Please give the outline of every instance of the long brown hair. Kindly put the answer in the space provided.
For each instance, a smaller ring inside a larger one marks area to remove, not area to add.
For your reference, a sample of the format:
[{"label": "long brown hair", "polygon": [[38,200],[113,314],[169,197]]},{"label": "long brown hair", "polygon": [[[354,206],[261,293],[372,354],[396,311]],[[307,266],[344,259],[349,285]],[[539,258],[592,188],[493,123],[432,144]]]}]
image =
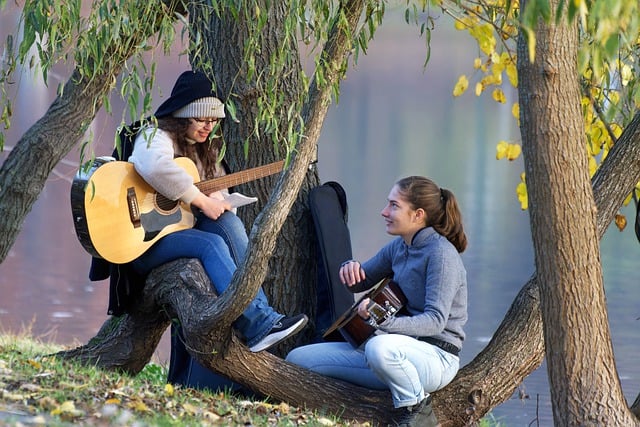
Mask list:
[{"label": "long brown hair", "polygon": [[422,176],[411,176],[401,179],[396,182],[399,192],[404,199],[411,205],[414,210],[420,208],[424,210],[426,214],[426,226],[431,226],[440,234],[444,236],[455,246],[460,254],[467,248],[467,238],[463,229],[462,218],[457,201],[453,193],[446,189],[441,188],[430,179]]},{"label": "long brown hair", "polygon": [[[189,143],[186,137],[186,132],[190,124],[189,118],[178,118],[170,116],[166,116],[158,119],[158,127],[170,133],[173,137],[177,145],[180,149],[180,155],[187,157],[196,163],[201,162],[205,176],[200,178],[210,179],[215,176],[220,167],[218,163],[218,155],[222,146],[222,138],[216,137],[213,131],[206,143],[199,143],[195,144]],[[213,129],[219,129],[219,127]]]}]

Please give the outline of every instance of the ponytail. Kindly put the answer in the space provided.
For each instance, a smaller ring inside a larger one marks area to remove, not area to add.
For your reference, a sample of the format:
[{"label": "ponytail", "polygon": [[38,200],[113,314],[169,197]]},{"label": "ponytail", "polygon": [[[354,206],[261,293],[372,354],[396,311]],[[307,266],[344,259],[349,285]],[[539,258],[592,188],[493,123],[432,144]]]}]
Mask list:
[{"label": "ponytail", "polygon": [[441,189],[443,210],[443,214],[441,217],[441,221],[432,224],[435,230],[440,234],[446,237],[461,254],[467,248],[467,238],[465,233],[464,233],[461,214],[455,197],[453,193],[446,189]]},{"label": "ponytail", "polygon": [[459,253],[463,253],[467,246],[467,238],[464,232],[462,222],[462,218],[457,201],[453,193],[446,189],[438,187],[433,181],[427,178],[419,176],[412,176],[399,180],[396,184],[401,194],[412,206],[415,209],[421,208],[425,211],[427,219],[425,226],[432,226],[437,232],[445,237],[452,243]]}]

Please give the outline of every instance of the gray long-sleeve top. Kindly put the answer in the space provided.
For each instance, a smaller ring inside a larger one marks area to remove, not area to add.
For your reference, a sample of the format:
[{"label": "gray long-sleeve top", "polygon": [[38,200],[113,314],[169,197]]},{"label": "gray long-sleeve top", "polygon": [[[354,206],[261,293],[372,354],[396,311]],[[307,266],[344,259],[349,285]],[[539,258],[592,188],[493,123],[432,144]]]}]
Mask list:
[{"label": "gray long-sleeve top", "polygon": [[421,229],[414,237],[408,246],[400,236],[386,245],[374,256],[362,264],[367,280],[351,290],[358,292],[368,289],[386,277],[392,277],[408,299],[407,306],[408,316],[397,316],[386,320],[379,326],[380,330],[391,333],[399,333],[416,337],[433,337],[450,343],[460,348],[465,337],[463,327],[467,320],[467,291],[466,272],[460,256],[455,247],[443,236],[438,234],[432,227]]},{"label": "gray long-sleeve top", "polygon": [[175,151],[174,142],[170,134],[162,129],[147,127],[141,131],[135,139],[134,148],[129,160],[134,166],[138,174],[157,191],[171,200],[180,200],[189,205],[201,191],[195,186],[193,177],[183,168],[174,162]]}]

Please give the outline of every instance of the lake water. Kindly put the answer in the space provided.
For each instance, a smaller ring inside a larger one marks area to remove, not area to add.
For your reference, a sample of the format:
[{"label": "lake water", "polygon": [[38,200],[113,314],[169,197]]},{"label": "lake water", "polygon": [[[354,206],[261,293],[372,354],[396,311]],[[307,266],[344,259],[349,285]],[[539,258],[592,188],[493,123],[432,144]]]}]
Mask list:
[{"label": "lake water", "polygon": [[[465,35],[443,28],[434,33],[432,58],[426,70],[422,69],[425,51],[417,30],[404,24],[400,13],[389,18],[372,43],[369,52],[349,74],[342,87],[339,105],[334,105],[327,116],[319,146],[319,168],[321,181],[338,180],[347,191],[350,209],[349,219],[355,258],[366,259],[388,240],[380,214],[392,183],[399,177],[415,174],[426,175],[458,195],[470,244],[464,255],[469,285],[469,324],[461,361],[466,364],[486,345],[519,290],[535,270],[527,212],[521,210],[514,192],[523,166],[520,160],[512,163],[495,160],[495,144],[500,140],[519,141],[519,135],[510,111],[516,92],[507,93],[508,102],[505,106],[468,94],[454,100],[450,94],[459,74],[472,72],[473,46]],[[57,166],[39,200],[28,215],[23,230],[4,263],[0,265],[0,329],[16,332],[27,326],[33,334],[66,345],[83,344],[93,336],[106,318],[107,282],[90,283],[87,278],[89,259],[77,240],[71,218],[69,191],[79,156],[74,150]],[[601,243],[610,322],[618,371],[627,400],[633,401],[640,372],[636,362],[640,345],[635,336],[640,315],[635,297],[635,269],[640,247],[630,227],[621,233],[612,226]],[[539,425],[552,425],[548,385],[544,365],[526,379],[520,389],[531,398],[522,400],[515,396],[492,412],[505,426],[527,426],[538,417]],[[7,138],[7,149],[45,111],[52,99],[50,92],[24,78],[20,83],[15,110],[15,123]],[[109,153],[122,108],[114,101],[115,120],[101,113],[92,130],[97,140],[95,151],[100,155]],[[189,66],[184,59],[160,67],[159,83],[168,91],[178,73]],[[169,355],[166,338],[156,354],[156,360],[165,363]],[[624,211],[631,221],[633,211],[628,207]],[[4,15],[2,32],[9,29]]]}]

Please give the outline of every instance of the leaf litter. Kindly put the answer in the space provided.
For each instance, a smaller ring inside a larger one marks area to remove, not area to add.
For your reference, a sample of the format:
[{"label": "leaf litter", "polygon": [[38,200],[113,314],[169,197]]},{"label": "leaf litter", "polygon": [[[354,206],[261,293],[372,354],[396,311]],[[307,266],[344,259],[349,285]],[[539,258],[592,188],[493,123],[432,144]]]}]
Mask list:
[{"label": "leaf litter", "polygon": [[83,366],[51,356],[38,356],[55,352],[61,349],[34,342],[30,338],[0,335],[0,425],[18,426],[130,426],[134,427],[179,425],[184,426],[330,426],[369,427],[370,424],[349,423],[290,406],[283,402],[251,401],[224,393],[213,393],[178,387],[166,383],[166,371],[161,365],[148,364],[139,375],[134,377]]}]

